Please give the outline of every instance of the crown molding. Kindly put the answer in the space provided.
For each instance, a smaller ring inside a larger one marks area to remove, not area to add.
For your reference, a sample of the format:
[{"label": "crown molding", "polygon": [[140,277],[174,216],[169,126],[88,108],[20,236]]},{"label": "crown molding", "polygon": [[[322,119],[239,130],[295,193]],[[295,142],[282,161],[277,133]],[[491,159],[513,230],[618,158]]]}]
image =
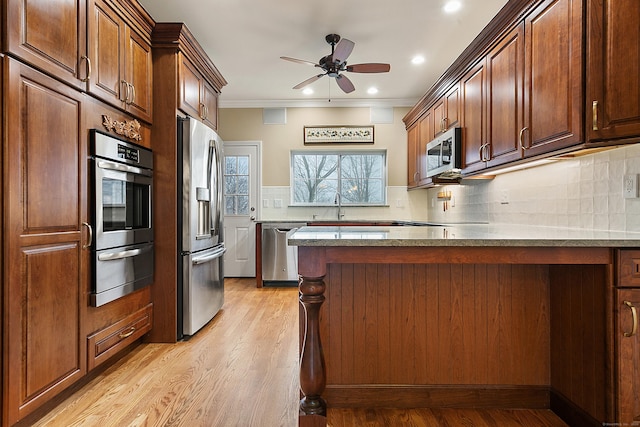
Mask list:
[{"label": "crown molding", "polygon": [[304,99],[294,100],[290,99],[274,100],[225,100],[223,94],[219,100],[219,108],[280,108],[284,107],[295,108],[345,107],[413,107],[419,99],[376,99],[356,98],[350,99],[340,98],[328,100],[329,99]]}]

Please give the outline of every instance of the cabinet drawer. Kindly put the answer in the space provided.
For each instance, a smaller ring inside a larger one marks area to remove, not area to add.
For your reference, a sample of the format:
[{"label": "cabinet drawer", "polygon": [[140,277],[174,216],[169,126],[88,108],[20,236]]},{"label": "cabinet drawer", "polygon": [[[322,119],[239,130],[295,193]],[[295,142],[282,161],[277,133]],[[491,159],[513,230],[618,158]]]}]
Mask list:
[{"label": "cabinet drawer", "polygon": [[152,303],[121,320],[87,337],[88,343],[88,371],[99,365],[124,348],[142,336],[151,329],[152,323]]},{"label": "cabinet drawer", "polygon": [[617,250],[617,278],[616,285],[620,287],[640,287],[640,250]]}]

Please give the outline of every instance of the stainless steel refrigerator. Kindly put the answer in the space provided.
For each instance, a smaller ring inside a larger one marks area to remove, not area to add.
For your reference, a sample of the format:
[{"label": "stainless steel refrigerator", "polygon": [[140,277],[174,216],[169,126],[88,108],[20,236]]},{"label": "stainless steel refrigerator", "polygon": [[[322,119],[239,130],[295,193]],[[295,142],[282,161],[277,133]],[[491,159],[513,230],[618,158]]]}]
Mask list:
[{"label": "stainless steel refrigerator", "polygon": [[178,338],[183,338],[194,334],[212,319],[222,307],[224,300],[223,256],[225,249],[223,236],[222,195],[222,140],[213,130],[197,120],[188,117],[178,119],[178,155],[181,160],[178,165],[178,235],[182,237],[178,248],[178,265],[182,272],[178,281]]}]

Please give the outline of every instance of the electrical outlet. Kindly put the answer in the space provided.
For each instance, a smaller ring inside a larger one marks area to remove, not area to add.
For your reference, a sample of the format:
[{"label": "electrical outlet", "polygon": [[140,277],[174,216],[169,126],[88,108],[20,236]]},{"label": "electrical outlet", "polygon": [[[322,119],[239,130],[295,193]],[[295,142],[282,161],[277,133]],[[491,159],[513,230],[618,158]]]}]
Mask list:
[{"label": "electrical outlet", "polygon": [[268,208],[269,206],[269,199],[263,199],[263,208]]},{"label": "electrical outlet", "polygon": [[275,199],[273,200],[274,206],[274,208],[282,208],[282,199]]},{"label": "electrical outlet", "polygon": [[505,189],[500,191],[500,204],[509,204],[509,191]]},{"label": "electrical outlet", "polygon": [[634,198],[638,197],[638,189],[637,182],[638,174],[625,174],[623,180],[623,194],[624,198]]}]

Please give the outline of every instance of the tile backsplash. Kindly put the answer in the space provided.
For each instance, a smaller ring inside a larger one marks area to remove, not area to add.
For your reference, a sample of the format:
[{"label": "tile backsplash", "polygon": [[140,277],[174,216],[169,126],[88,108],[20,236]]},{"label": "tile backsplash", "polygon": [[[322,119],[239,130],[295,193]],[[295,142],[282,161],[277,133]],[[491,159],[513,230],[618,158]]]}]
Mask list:
[{"label": "tile backsplash", "polygon": [[[560,160],[544,165],[496,176],[494,180],[472,185],[459,185],[433,188],[426,191],[430,204],[436,207],[429,210],[429,220],[437,222],[479,221],[492,223],[523,224],[623,231],[640,231],[640,198],[623,198],[623,179],[625,174],[640,174],[640,143],[566,160]],[[452,197],[447,210],[443,210],[443,202],[437,199],[438,191],[451,191]]]},{"label": "tile backsplash", "polygon": [[[388,207],[343,207],[344,219],[382,219],[419,220],[437,222],[481,222],[536,225],[623,231],[640,231],[640,198],[623,198],[623,179],[626,173],[640,175],[640,143],[614,149],[498,175],[492,180],[470,185],[453,185],[408,191],[402,186],[388,187],[387,192]],[[290,192],[288,186],[276,187],[262,187],[261,216],[262,220],[313,219],[337,219],[337,207],[301,207],[289,206]],[[450,191],[452,196],[445,211],[444,201],[438,198],[438,192]]]}]

